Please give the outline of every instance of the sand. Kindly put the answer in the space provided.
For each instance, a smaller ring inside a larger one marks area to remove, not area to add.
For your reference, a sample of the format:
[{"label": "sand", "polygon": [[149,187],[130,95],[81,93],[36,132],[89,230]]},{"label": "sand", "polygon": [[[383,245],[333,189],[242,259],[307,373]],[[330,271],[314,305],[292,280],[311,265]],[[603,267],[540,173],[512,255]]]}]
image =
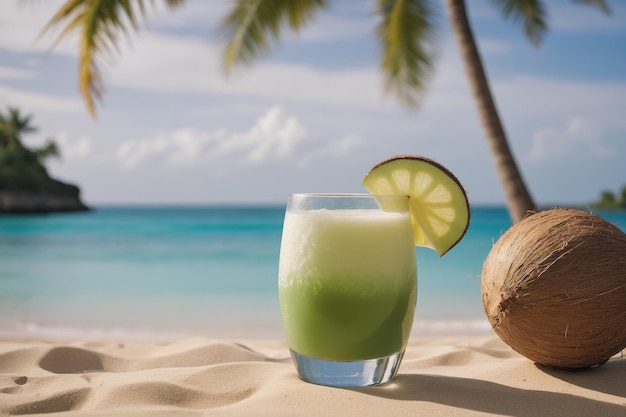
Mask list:
[{"label": "sand", "polygon": [[498,415],[523,417],[552,416],[626,416],[626,358],[615,357],[601,367],[585,371],[569,372],[543,368],[516,353],[494,336],[482,337],[411,339],[397,379],[385,386],[354,389],[343,389],[318,386],[300,381],[292,365],[285,342],[281,340],[217,340],[197,338],[165,342],[72,341],[0,340],[0,415],[24,415],[57,413],[53,416],[393,416],[475,416]]}]

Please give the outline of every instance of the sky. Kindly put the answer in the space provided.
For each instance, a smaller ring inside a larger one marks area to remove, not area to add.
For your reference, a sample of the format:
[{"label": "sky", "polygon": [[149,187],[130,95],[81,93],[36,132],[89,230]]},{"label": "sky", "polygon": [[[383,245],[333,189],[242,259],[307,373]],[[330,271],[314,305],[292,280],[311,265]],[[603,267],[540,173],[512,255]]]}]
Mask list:
[{"label": "sky", "polygon": [[[95,118],[89,114],[77,88],[77,39],[71,36],[51,50],[57,31],[39,37],[42,28],[64,1],[0,0],[0,112],[17,106],[39,130],[24,137],[24,143],[35,148],[51,138],[59,144],[62,157],[45,163],[52,177],[81,186],[82,199],[90,206],[113,204],[282,204],[291,192],[366,192],[360,182],[369,169],[382,160],[400,154],[418,154],[434,159],[449,168],[465,187],[472,205],[504,204],[504,196],[477,115],[443,2],[436,1],[436,71],[418,110],[409,110],[385,92],[379,67],[380,49],[374,33],[378,23],[373,0],[335,0],[297,35],[286,31],[280,42],[250,68],[241,68],[226,76],[221,70],[221,52],[225,43],[218,26],[230,3],[222,0],[191,0],[175,11],[158,6],[149,10],[139,32],[130,34],[102,65],[106,89]],[[532,195],[539,205],[587,204],[597,199],[603,189],[618,192],[626,183],[626,1],[610,0],[611,15],[564,0],[546,0],[550,29],[540,47],[532,46],[515,23],[504,19],[490,0],[469,0],[467,9],[509,142]]]}]

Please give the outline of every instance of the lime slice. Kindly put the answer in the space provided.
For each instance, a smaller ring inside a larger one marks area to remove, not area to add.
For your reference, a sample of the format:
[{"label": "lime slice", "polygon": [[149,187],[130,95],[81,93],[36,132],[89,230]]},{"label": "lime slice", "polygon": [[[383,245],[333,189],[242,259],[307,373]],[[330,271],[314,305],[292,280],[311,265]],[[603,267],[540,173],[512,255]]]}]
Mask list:
[{"label": "lime slice", "polygon": [[372,194],[401,194],[408,195],[416,246],[420,246],[432,248],[442,256],[460,241],[468,228],[470,215],[467,196],[462,186],[456,177],[447,169],[437,162],[420,156],[404,155],[388,159],[376,165],[367,173],[362,182],[363,186]]}]

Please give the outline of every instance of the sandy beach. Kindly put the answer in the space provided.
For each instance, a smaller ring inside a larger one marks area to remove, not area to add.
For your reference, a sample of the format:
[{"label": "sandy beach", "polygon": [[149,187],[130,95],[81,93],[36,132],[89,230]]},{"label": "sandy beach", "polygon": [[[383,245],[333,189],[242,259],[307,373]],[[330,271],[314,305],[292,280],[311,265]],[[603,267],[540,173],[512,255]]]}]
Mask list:
[{"label": "sandy beach", "polygon": [[517,354],[495,336],[488,337],[416,338],[411,340],[397,378],[386,386],[355,389],[340,389],[313,385],[299,380],[289,357],[287,346],[283,340],[233,340],[197,338],[166,342],[78,341],[0,340],[0,415],[30,415],[54,413],[59,416],[299,416],[370,416],[393,415],[429,416],[620,416],[626,415],[626,358],[614,357],[601,367],[581,372],[570,372],[544,368]]}]

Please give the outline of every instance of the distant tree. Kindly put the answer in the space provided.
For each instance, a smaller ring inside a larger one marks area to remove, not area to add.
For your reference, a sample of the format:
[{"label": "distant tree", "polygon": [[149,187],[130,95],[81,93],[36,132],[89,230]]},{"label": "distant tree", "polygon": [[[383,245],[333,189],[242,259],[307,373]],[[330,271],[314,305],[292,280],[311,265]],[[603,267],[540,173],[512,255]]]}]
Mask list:
[{"label": "distant tree", "polygon": [[602,191],[601,196],[600,203],[606,208],[617,208],[618,206],[618,202],[615,195],[612,191]]},{"label": "distant tree", "polygon": [[6,116],[0,112],[0,144],[4,144],[6,145],[12,142],[20,141],[23,134],[36,131],[37,129],[31,125],[32,115],[22,116],[19,109],[11,107],[9,107]]},{"label": "distant tree", "polygon": [[620,209],[626,209],[626,186],[622,186],[620,198],[618,198],[614,192],[607,190],[601,192],[600,199],[596,202],[591,205],[592,208],[601,209],[613,210]]},{"label": "distant tree", "polygon": [[6,113],[0,112],[0,190],[19,191],[38,191],[43,190],[51,186],[52,182],[43,164],[44,159],[51,157],[61,157],[58,147],[54,141],[48,140],[41,148],[29,149],[23,143],[22,138],[24,134],[34,132],[38,129],[31,125],[32,115],[23,116],[18,108],[9,107]]},{"label": "distant tree", "polygon": [[61,156],[60,151],[57,144],[52,140],[48,139],[46,143],[40,148],[34,150],[35,154],[39,160],[39,161],[43,162],[48,159],[53,157],[56,158],[60,158]]}]

